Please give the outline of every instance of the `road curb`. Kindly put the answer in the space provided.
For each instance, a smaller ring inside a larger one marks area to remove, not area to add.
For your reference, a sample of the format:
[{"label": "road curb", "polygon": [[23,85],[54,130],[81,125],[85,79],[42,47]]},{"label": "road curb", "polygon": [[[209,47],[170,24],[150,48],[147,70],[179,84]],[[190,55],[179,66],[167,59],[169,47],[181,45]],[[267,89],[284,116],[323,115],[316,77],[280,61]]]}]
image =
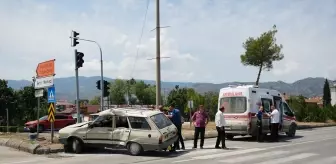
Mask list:
[{"label": "road curb", "polygon": [[327,127],[336,126],[336,123],[324,123],[326,124],[318,125],[299,125],[297,126],[297,130],[306,129],[311,129],[316,128]]}]

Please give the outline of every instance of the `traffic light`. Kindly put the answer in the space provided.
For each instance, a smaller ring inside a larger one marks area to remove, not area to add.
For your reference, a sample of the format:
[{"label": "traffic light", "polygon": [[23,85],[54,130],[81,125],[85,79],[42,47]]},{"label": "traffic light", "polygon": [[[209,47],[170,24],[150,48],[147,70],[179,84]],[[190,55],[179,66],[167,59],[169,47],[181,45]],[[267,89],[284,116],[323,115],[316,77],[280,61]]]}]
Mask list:
[{"label": "traffic light", "polygon": [[77,31],[72,31],[72,47],[74,47],[78,44],[79,44],[77,37],[78,37],[79,33],[75,32]]},{"label": "traffic light", "polygon": [[110,93],[109,92],[109,88],[110,90],[109,85],[110,83],[104,80],[104,97],[108,97]]},{"label": "traffic light", "polygon": [[96,83],[96,86],[98,90],[101,90],[101,84],[100,86],[101,82],[99,79]]},{"label": "traffic light", "polygon": [[84,59],[83,60],[84,54],[81,52],[76,52],[76,67],[77,69],[81,67],[83,67]]}]

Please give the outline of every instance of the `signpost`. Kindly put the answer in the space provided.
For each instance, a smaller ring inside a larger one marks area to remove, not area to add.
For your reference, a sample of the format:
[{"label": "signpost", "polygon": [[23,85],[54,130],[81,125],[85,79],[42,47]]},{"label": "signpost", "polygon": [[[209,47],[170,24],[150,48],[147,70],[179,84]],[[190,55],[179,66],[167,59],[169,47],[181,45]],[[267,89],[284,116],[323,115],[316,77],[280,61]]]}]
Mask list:
[{"label": "signpost", "polygon": [[51,59],[53,60],[50,60],[39,63],[36,69],[36,78],[33,79],[35,89],[37,89],[35,92],[35,97],[39,98],[38,99],[37,120],[38,120],[37,131],[37,136],[38,138],[39,130],[39,117],[40,99],[43,95],[44,88],[48,88],[48,103],[50,103],[48,110],[48,119],[51,123],[51,142],[53,142],[54,131],[53,129],[55,118],[55,107],[54,103],[56,102],[55,95],[54,79],[55,73],[55,59]]},{"label": "signpost", "polygon": [[191,116],[192,118],[191,113],[191,111],[193,107],[193,100],[189,100],[188,103],[189,112],[190,118],[190,122],[189,120],[190,124],[190,128],[192,124]]},{"label": "signpost", "polygon": [[51,124],[51,143],[53,143],[54,132],[54,128],[55,114],[55,108],[54,103],[49,103],[48,114],[48,120]]},{"label": "signpost", "polygon": [[43,97],[43,94],[44,90],[42,89],[37,89],[39,90],[35,90],[35,98],[36,96],[38,100],[37,115],[37,130],[36,128],[37,131],[36,132],[38,137],[39,133],[39,116],[40,102],[40,97]]}]

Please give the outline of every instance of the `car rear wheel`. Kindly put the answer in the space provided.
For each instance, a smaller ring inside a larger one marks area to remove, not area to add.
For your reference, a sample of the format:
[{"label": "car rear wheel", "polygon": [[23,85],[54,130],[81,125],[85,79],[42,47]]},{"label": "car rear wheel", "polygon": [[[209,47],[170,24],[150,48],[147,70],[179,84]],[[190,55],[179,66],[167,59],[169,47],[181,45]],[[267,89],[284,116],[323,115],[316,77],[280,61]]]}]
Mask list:
[{"label": "car rear wheel", "polygon": [[140,144],[132,142],[133,143],[129,143],[127,147],[128,151],[131,155],[136,156],[142,153],[143,150]]},{"label": "car rear wheel", "polygon": [[73,138],[71,144],[73,152],[77,154],[81,153],[83,148],[83,144],[79,139],[75,138]]}]

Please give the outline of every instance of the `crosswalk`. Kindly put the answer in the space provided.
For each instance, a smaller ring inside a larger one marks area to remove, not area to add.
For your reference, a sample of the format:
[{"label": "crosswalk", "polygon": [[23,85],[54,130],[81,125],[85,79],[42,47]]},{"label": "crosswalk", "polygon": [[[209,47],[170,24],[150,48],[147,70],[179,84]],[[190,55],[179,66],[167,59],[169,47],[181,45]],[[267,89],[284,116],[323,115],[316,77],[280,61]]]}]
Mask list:
[{"label": "crosswalk", "polygon": [[327,156],[314,152],[307,152],[307,150],[296,150],[282,149],[284,150],[261,148],[241,148],[239,149],[230,150],[212,149],[188,150],[189,152],[182,155],[177,159],[172,160],[171,163],[176,164],[192,163],[194,161],[199,163],[203,160],[205,161],[209,160],[213,161],[217,163],[228,164],[242,164],[246,163],[253,164],[282,164],[293,163],[298,164],[302,163],[307,164],[321,164],[319,163],[328,164],[336,164],[336,156]]}]

